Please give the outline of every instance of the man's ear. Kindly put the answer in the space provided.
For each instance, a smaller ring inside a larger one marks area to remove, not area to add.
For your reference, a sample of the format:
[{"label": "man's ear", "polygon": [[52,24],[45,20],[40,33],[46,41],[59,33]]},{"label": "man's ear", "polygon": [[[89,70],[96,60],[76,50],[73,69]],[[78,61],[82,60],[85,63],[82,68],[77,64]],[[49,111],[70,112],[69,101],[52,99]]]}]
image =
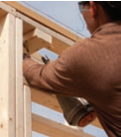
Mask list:
[{"label": "man's ear", "polygon": [[90,1],[90,12],[93,18],[95,19],[97,14],[97,3],[96,5],[94,1]]}]

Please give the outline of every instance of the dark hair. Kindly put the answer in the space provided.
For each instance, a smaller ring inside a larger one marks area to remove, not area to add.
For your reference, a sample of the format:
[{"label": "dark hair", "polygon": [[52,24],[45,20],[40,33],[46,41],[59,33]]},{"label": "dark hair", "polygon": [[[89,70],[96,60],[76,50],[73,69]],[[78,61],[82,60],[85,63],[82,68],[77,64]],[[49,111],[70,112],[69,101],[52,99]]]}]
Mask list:
[{"label": "dark hair", "polygon": [[[93,1],[96,3],[101,5],[105,11],[108,16],[109,16],[111,20],[116,21],[117,20],[121,20],[121,1]],[[82,1],[77,4],[81,5],[89,5],[90,4],[89,1]]]}]

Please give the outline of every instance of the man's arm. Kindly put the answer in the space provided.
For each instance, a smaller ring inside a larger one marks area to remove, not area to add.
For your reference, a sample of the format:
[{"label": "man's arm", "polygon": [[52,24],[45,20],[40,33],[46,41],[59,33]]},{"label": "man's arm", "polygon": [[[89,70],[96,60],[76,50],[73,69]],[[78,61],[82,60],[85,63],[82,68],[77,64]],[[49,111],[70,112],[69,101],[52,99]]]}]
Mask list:
[{"label": "man's arm", "polygon": [[69,52],[68,50],[65,52],[63,54],[60,58],[55,61],[53,61],[45,65],[38,64],[38,63],[34,61],[28,56],[25,57],[23,63],[23,69],[24,75],[31,86],[35,87],[36,88],[42,89],[48,92],[59,94],[68,95],[72,96],[76,95],[76,94],[74,90],[74,80],[72,75],[73,75],[69,66],[73,65],[73,61],[71,60],[70,55],[72,51],[69,48]]}]

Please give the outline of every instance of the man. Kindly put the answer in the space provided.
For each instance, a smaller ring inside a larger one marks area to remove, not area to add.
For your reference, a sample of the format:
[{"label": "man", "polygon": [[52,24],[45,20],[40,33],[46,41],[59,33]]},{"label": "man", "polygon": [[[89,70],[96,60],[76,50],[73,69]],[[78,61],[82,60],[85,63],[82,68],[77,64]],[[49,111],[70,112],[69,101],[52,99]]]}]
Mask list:
[{"label": "man", "polygon": [[121,1],[102,1],[104,2],[98,1],[84,1],[79,3],[80,11],[81,11],[86,22],[88,28],[92,35],[91,38],[88,38],[82,41],[77,43],[73,46],[67,49],[60,57],[60,58],[46,65],[42,66],[31,60],[29,56],[24,57],[23,65],[24,75],[30,84],[31,85],[37,88],[39,88],[51,93],[60,94],[67,96],[78,97],[82,97],[89,101],[94,108],[97,115],[104,129],[107,133],[109,137],[121,137]]}]

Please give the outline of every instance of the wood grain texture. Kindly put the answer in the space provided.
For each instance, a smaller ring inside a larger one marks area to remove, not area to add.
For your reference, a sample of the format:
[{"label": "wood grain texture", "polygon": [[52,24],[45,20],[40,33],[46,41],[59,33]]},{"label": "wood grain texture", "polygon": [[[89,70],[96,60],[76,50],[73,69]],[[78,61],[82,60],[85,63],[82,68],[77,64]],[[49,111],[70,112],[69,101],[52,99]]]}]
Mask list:
[{"label": "wood grain texture", "polygon": [[31,91],[29,86],[24,85],[24,137],[32,137],[32,114],[31,111],[32,113],[31,102]]},{"label": "wood grain texture", "polygon": [[16,52],[15,56],[16,55],[15,59],[16,65],[16,79],[15,77],[16,81],[16,137],[24,137],[24,92],[22,92],[23,90],[23,67],[22,69],[23,61],[23,41],[22,43],[23,39],[23,24],[22,20],[21,20],[17,18],[16,19],[16,33],[15,37],[16,43],[15,50],[16,48]]},{"label": "wood grain texture", "polygon": [[7,15],[0,19],[0,77],[1,75],[0,84],[0,137],[16,137],[15,132],[15,18],[13,15],[9,14],[7,14]]},{"label": "wood grain texture", "polygon": [[83,130],[78,128],[74,128],[60,123],[56,122],[53,121],[44,117],[34,114],[32,114],[32,122],[33,120],[32,124],[33,123],[32,127],[33,127],[32,129],[37,132],[44,134],[48,136],[55,137],[95,137],[93,136],[83,132]]},{"label": "wood grain texture", "polygon": [[61,34],[66,37],[75,41],[76,41],[78,36],[75,36],[77,35],[73,33],[57,24],[53,22],[41,15],[36,13],[36,12],[33,11],[19,3],[14,1],[5,1],[3,2],[14,8],[21,13],[27,16],[33,20],[34,20],[51,29],[55,31],[60,34]]}]

